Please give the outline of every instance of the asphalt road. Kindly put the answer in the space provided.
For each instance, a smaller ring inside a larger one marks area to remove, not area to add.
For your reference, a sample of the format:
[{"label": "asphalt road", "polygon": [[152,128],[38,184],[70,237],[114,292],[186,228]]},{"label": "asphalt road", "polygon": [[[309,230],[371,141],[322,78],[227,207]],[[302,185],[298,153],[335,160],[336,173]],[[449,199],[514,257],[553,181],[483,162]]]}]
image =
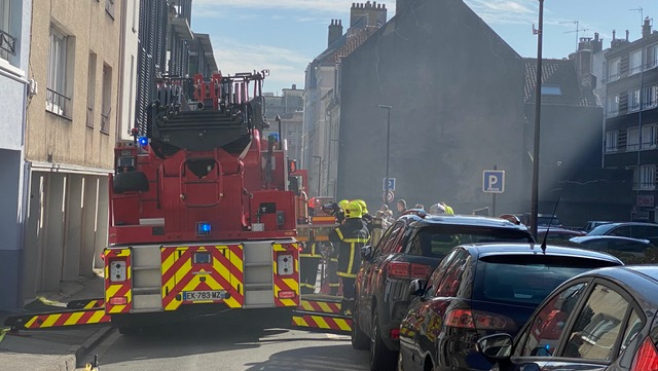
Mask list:
[{"label": "asphalt road", "polygon": [[220,318],[204,319],[195,323],[187,323],[165,326],[155,329],[149,329],[139,335],[125,336],[115,331],[103,342],[91,351],[90,358],[94,353],[99,355],[100,371],[120,371],[131,370],[152,371],[225,370],[273,371],[294,370],[322,371],[335,370],[355,371],[368,369],[368,352],[354,350],[351,346],[349,336],[309,332],[296,329],[271,328],[267,324],[269,319],[256,316],[233,315]]}]

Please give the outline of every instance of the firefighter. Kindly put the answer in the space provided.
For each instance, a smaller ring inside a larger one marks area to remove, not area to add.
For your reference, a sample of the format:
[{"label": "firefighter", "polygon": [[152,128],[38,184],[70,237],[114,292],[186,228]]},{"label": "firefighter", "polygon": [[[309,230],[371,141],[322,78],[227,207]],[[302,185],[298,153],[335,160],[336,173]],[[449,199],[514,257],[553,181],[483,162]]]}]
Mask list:
[{"label": "firefighter", "polygon": [[315,240],[315,233],[312,229],[309,233],[309,240],[305,243],[301,253],[300,254],[300,278],[301,294],[312,294],[315,292],[315,288],[319,264],[322,256],[319,242]]},{"label": "firefighter", "polygon": [[[330,291],[330,295],[335,296],[338,294],[338,290],[340,286],[339,278],[337,274],[338,262],[338,253],[339,249],[337,245],[332,245],[331,252],[327,258],[328,259],[327,266],[327,277],[329,284]],[[338,204],[340,211],[336,213],[336,218],[339,225],[343,224],[345,220],[344,211],[347,207],[350,201],[345,199],[339,202]]]},{"label": "firefighter", "polygon": [[345,315],[352,310],[354,301],[356,273],[360,267],[361,259],[361,248],[369,242],[370,236],[367,228],[362,219],[363,215],[362,209],[358,202],[350,202],[344,211],[346,219],[344,224],[334,230],[329,234],[329,238],[333,245],[338,248],[338,266],[337,275],[341,278],[343,289],[343,300],[341,306],[341,313]]}]

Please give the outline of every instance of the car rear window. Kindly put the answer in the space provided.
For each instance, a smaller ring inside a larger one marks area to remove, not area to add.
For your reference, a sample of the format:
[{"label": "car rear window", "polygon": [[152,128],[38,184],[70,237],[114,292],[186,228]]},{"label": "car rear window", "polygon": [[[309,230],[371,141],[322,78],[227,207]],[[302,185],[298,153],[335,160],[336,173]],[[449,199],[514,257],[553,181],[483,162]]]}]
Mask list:
[{"label": "car rear window", "polygon": [[491,255],[480,258],[476,266],[473,299],[493,302],[537,305],[541,303],[545,297],[564,281],[581,273],[592,269],[619,265],[614,262],[589,258],[540,255]]},{"label": "car rear window", "polygon": [[504,228],[442,225],[438,226],[425,227],[418,232],[411,240],[408,244],[406,250],[407,254],[441,259],[448,255],[453,248],[459,245],[479,243],[506,242],[533,242],[532,237],[527,231],[514,229]]}]

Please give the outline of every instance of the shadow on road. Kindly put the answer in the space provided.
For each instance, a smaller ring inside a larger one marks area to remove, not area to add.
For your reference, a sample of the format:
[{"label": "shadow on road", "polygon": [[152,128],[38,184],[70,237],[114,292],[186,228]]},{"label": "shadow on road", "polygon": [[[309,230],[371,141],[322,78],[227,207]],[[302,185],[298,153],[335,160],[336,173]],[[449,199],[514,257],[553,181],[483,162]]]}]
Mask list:
[{"label": "shadow on road", "polygon": [[364,356],[364,352],[355,350],[348,344],[314,347],[307,347],[284,351],[273,354],[267,361],[258,363],[248,363],[245,365],[250,366],[246,371],[286,371],[290,370],[323,371],[337,370],[354,371],[367,370],[367,357]]}]

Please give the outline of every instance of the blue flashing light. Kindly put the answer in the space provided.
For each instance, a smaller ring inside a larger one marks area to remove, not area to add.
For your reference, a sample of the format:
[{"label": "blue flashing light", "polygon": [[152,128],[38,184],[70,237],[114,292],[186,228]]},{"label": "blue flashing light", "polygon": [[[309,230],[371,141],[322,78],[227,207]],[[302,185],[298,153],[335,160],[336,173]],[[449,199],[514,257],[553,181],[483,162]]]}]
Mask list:
[{"label": "blue flashing light", "polygon": [[140,145],[145,146],[148,144],[148,138],[146,137],[139,137],[138,141]]},{"label": "blue flashing light", "polygon": [[212,229],[211,224],[207,222],[201,222],[197,223],[197,235],[208,235],[211,233]]},{"label": "blue flashing light", "polygon": [[546,344],[545,347],[546,350],[550,350],[550,345],[548,344]]}]

